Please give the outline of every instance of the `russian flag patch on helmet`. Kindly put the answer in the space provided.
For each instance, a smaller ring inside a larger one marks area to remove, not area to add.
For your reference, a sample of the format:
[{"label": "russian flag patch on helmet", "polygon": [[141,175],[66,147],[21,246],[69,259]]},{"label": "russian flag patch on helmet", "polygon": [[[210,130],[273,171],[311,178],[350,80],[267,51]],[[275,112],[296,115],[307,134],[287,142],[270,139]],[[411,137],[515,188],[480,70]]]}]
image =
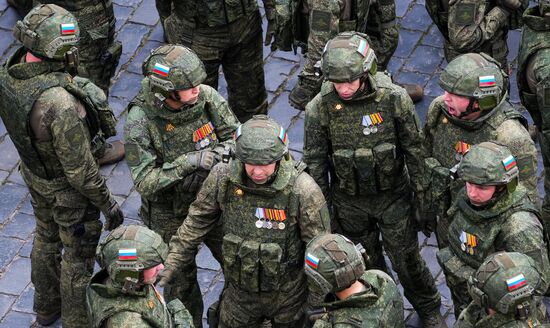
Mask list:
[{"label": "russian flag patch on helmet", "polygon": [[170,68],[166,66],[159,63],[155,63],[153,71],[153,73],[155,73],[164,77],[167,77],[169,74]]},{"label": "russian flag patch on helmet", "polygon": [[512,291],[521,287],[527,284],[527,282],[523,274],[519,274],[511,278],[506,280],[506,281],[508,288],[509,291]]},{"label": "russian flag patch on helmet", "polygon": [[486,87],[495,86],[496,84],[496,80],[494,75],[489,75],[485,76],[480,76],[479,79],[479,86],[482,87]]},{"label": "russian flag patch on helmet", "polygon": [[242,125],[241,123],[237,129],[234,134],[234,139],[235,141],[239,138],[242,133],[242,128],[241,130]]},{"label": "russian flag patch on helmet", "polygon": [[119,260],[124,261],[130,261],[137,260],[137,250],[134,248],[131,248],[127,249],[119,249]]},{"label": "russian flag patch on helmet", "polygon": [[64,23],[66,24],[61,24],[61,34],[64,35],[71,35],[76,33],[76,29],[75,24],[71,23]]},{"label": "russian flag patch on helmet", "polygon": [[360,40],[359,45],[357,51],[365,57],[369,48],[369,47],[368,43],[364,40]]},{"label": "russian flag patch on helmet", "polygon": [[311,268],[316,269],[317,269],[319,261],[319,259],[311,254],[309,252],[306,257],[306,262]]},{"label": "russian flag patch on helmet", "polygon": [[284,128],[281,127],[280,130],[279,134],[279,138],[286,144],[287,140],[287,135],[284,129]]},{"label": "russian flag patch on helmet", "polygon": [[509,156],[503,160],[502,161],[503,164],[506,171],[508,171],[516,166],[516,161],[514,157],[514,156],[511,155]]}]

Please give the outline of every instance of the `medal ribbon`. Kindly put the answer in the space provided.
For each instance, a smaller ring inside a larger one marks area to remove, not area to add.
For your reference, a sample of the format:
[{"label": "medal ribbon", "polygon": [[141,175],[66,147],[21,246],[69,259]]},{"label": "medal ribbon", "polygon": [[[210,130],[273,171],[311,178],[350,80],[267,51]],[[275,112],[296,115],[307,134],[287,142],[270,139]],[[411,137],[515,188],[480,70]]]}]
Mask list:
[{"label": "medal ribbon", "polygon": [[282,221],[281,222],[286,220],[286,214],[285,210],[279,209],[278,209],[257,208],[255,216],[260,219],[264,219],[265,218],[269,220],[280,221]]},{"label": "medal ribbon", "polygon": [[363,116],[362,121],[362,125],[366,127],[377,125],[381,124],[384,120],[380,112],[376,113]]},{"label": "medal ribbon", "polygon": [[209,122],[207,123],[195,131],[193,133],[193,142],[197,142],[203,139],[214,131],[214,128],[211,122]]},{"label": "medal ribbon", "polygon": [[470,150],[471,146],[471,145],[461,141],[459,141],[455,144],[455,148],[456,152],[463,155]]}]

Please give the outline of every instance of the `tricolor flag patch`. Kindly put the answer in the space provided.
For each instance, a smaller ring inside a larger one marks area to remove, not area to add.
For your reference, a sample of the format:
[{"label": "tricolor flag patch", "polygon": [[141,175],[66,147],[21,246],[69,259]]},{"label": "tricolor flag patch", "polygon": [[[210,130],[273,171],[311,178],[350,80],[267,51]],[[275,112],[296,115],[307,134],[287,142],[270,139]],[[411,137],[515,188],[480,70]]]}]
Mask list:
[{"label": "tricolor flag patch", "polygon": [[516,166],[516,162],[515,158],[511,155],[510,155],[502,161],[503,164],[506,171],[508,171]]},{"label": "tricolor flag patch", "polygon": [[316,269],[317,269],[319,261],[319,259],[311,254],[308,253],[306,257],[306,262],[311,268]]},{"label": "tricolor flag patch", "polygon": [[523,274],[520,274],[518,275],[506,280],[506,281],[508,288],[509,291],[512,291],[521,287],[527,284],[527,282]]},{"label": "tricolor flag patch", "polygon": [[234,135],[234,140],[236,141],[240,136],[242,133],[241,129],[242,125],[239,125],[239,126],[235,132]]},{"label": "tricolor flag patch", "polygon": [[496,85],[496,80],[494,75],[489,75],[487,76],[480,76],[479,79],[479,86],[482,87],[488,87]]},{"label": "tricolor flag patch", "polygon": [[137,252],[135,248],[131,248],[127,249],[119,249],[119,260],[124,261],[128,261],[137,260]]},{"label": "tricolor flag patch", "polygon": [[170,69],[170,68],[166,66],[159,63],[155,63],[154,67],[153,72],[164,77],[168,77]]},{"label": "tricolor flag patch", "polygon": [[61,24],[61,34],[64,35],[69,35],[74,34],[76,33],[76,29],[75,24],[71,23],[64,23],[66,24]]},{"label": "tricolor flag patch", "polygon": [[287,135],[284,129],[281,126],[280,130],[279,137],[283,142],[284,143],[286,144],[287,140]]},{"label": "tricolor flag patch", "polygon": [[368,43],[364,40],[360,40],[360,42],[357,51],[365,57],[369,48],[369,47]]}]

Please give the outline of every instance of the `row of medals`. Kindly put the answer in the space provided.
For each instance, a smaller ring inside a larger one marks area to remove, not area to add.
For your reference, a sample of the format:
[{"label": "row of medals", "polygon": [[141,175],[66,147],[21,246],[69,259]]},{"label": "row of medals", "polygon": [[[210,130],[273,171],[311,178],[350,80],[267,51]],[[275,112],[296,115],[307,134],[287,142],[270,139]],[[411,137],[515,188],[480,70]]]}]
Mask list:
[{"label": "row of medals", "polygon": [[200,150],[207,147],[216,140],[217,140],[217,137],[215,133],[212,133],[208,135],[201,140],[196,142],[195,147],[196,150]]},{"label": "row of medals", "polygon": [[364,135],[368,135],[373,134],[379,132],[383,132],[384,128],[382,125],[378,124],[379,125],[372,125],[368,126],[363,129],[363,133]]},{"label": "row of medals", "polygon": [[471,255],[474,255],[474,248],[463,243],[461,245],[461,249],[465,252],[466,252]]},{"label": "row of medals", "polygon": [[262,219],[258,219],[255,223],[255,226],[259,229],[265,228],[266,229],[281,230],[285,229],[285,225],[286,226],[284,222],[280,222],[269,220]]}]

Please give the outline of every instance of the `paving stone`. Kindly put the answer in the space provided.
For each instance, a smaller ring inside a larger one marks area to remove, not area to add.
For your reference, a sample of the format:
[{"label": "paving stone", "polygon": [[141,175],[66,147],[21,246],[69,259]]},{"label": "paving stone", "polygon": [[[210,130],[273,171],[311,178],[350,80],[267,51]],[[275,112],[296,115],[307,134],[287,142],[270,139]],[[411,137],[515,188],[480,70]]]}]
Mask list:
[{"label": "paving stone", "polygon": [[14,303],[13,309],[19,312],[34,313],[33,308],[33,300],[34,292],[35,290],[31,283],[25,290],[21,295],[15,304]]},{"label": "paving stone", "polygon": [[2,185],[5,181],[7,178],[9,174],[9,172],[7,171],[0,170],[0,185]]},{"label": "paving stone", "polygon": [[224,285],[223,274],[220,272],[216,278],[217,279],[219,279],[215,285],[208,291],[203,295],[203,299],[204,309],[203,317],[206,318],[207,311],[210,306],[210,305],[219,300]]},{"label": "paving stone", "polygon": [[289,51],[285,51],[277,50],[273,53],[273,58],[279,58],[284,59],[298,63],[302,60],[302,56],[300,51],[298,50],[295,54],[293,50]]},{"label": "paving stone", "polygon": [[305,114],[302,112],[300,115],[293,118],[291,125],[287,130],[287,134],[290,141],[290,148],[294,150],[301,151],[303,150],[304,128],[304,118]]},{"label": "paving stone", "polygon": [[2,62],[3,62],[9,58],[18,48],[14,42],[4,54],[2,57]]},{"label": "paving stone", "polygon": [[165,42],[164,33],[163,28],[161,23],[159,22],[155,27],[149,37],[149,41],[155,41],[163,43]]},{"label": "paving stone", "polygon": [[34,215],[34,212],[31,203],[31,199],[30,194],[25,200],[23,203],[23,204],[19,210],[19,212],[25,213],[27,214]]},{"label": "paving stone", "polygon": [[128,23],[123,26],[118,35],[117,39],[124,44],[123,51],[124,54],[134,54],[136,50],[140,45],[142,40],[151,28],[140,24]]},{"label": "paving stone", "polygon": [[510,62],[516,58],[518,54],[520,44],[521,36],[521,31],[519,30],[510,30],[508,34],[507,45],[508,43],[509,52],[507,58]]},{"label": "paving stone", "polygon": [[9,7],[0,17],[0,28],[11,31],[15,25],[19,17],[15,9],[11,7]]},{"label": "paving stone", "polygon": [[218,272],[210,270],[200,269],[198,269],[198,281],[202,294],[205,294],[209,289],[214,279],[218,274]]},{"label": "paving stone", "polygon": [[142,76],[137,74],[126,72],[121,72],[120,76],[116,82],[111,89],[111,93],[113,96],[117,96],[128,100],[132,99],[136,96],[139,91],[140,87],[140,83],[142,79]]},{"label": "paving stone", "polygon": [[31,314],[13,311],[10,311],[6,316],[0,323],[0,328],[4,328],[25,327],[29,327],[34,320],[35,316]]},{"label": "paving stone", "polygon": [[426,84],[430,78],[430,76],[426,74],[417,73],[404,71],[402,71],[394,77],[394,81],[399,84],[418,84],[422,87],[426,85]]},{"label": "paving stone", "polygon": [[386,69],[390,74],[395,75],[401,69],[405,62],[405,59],[394,57],[392,57],[389,62]]},{"label": "paving stone", "polygon": [[112,194],[121,196],[122,195],[127,196],[130,192],[133,187],[133,182],[131,178],[128,166],[126,161],[120,161],[116,166],[112,173],[111,177],[107,181],[107,185]]},{"label": "paving stone", "polygon": [[438,26],[432,25],[427,34],[423,37],[422,42],[422,44],[435,47],[442,48],[444,47],[444,42],[445,40],[443,36],[437,27]]},{"label": "paving stone", "polygon": [[19,256],[29,258],[32,250],[33,242],[33,238],[32,236],[28,238],[28,239],[24,244],[22,248],[19,250],[18,254]]},{"label": "paving stone", "polygon": [[0,145],[0,154],[3,154],[0,157],[0,169],[10,171],[16,166],[20,159],[16,149],[12,141],[9,137],[5,137],[3,142]]},{"label": "paving stone", "polygon": [[517,83],[517,70],[514,70],[510,75],[509,79],[510,87],[510,101],[513,103],[520,103],[519,90],[518,92]]},{"label": "paving stone", "polygon": [[275,120],[285,128],[288,128],[291,122],[291,118],[299,114],[299,111],[291,106],[288,101],[289,92],[284,91],[280,95],[275,101],[269,111],[268,115]]},{"label": "paving stone", "polygon": [[416,104],[415,105],[416,110],[419,117],[421,121],[422,125],[424,125],[426,120],[428,110],[430,105],[434,98],[429,96],[425,95],[422,100],[422,101]]},{"label": "paving stone", "polygon": [[17,253],[21,248],[23,244],[23,241],[14,238],[0,237],[0,243],[2,246],[2,251],[0,254],[0,272],[6,271],[6,265],[11,262]]},{"label": "paving stone", "polygon": [[5,126],[2,120],[0,120],[0,137],[2,137],[6,135],[7,133]]},{"label": "paving stone", "polygon": [[430,17],[427,12],[425,7],[421,5],[416,4],[412,6],[412,7],[403,18],[401,21],[401,27],[407,29],[416,30],[427,31],[430,26],[432,25],[432,21]]},{"label": "paving stone", "polygon": [[0,54],[3,54],[11,45],[14,41],[14,39],[12,35],[12,32],[7,30],[0,30]]},{"label": "paving stone", "polygon": [[151,51],[152,50],[158,47],[164,43],[154,41],[150,41],[145,44],[143,48],[140,49],[138,53],[131,61],[127,69],[130,72],[142,75],[142,65],[146,58],[150,55]]},{"label": "paving stone", "polygon": [[112,109],[114,114],[117,118],[125,111],[128,104],[128,100],[123,100],[119,98],[110,96],[109,99],[109,103]]},{"label": "paving stone", "polygon": [[410,3],[409,1],[403,1],[399,0],[401,1],[395,1],[396,7],[396,13],[397,17],[403,17],[409,9]]},{"label": "paving stone", "polygon": [[418,46],[413,52],[410,58],[405,62],[404,69],[408,71],[428,74],[432,74],[437,68],[437,66],[441,63],[443,55],[443,49],[438,48],[429,46]]},{"label": "paving stone", "polygon": [[429,269],[433,277],[437,276],[441,270],[441,269],[436,259],[437,247],[430,246],[426,246],[424,247],[423,247],[420,253]]},{"label": "paving stone", "polygon": [[113,5],[113,9],[115,14],[116,20],[115,30],[118,32],[122,26],[126,23],[134,8],[121,6],[115,3]]},{"label": "paving stone", "polygon": [[218,86],[217,90],[219,94],[227,100],[228,99],[227,82],[224,77],[221,73],[218,82]]},{"label": "paving stone", "polygon": [[151,26],[155,25],[159,20],[158,12],[155,4],[155,0],[144,0],[139,6],[132,17],[130,21]]},{"label": "paving stone", "polygon": [[126,199],[122,205],[122,211],[124,212],[125,218],[130,218],[134,219],[139,220],[139,214],[138,216],[140,205],[141,207],[141,198],[139,194],[134,189]]},{"label": "paving stone", "polygon": [[196,257],[196,263],[199,268],[215,271],[219,270],[221,269],[220,264],[216,261],[208,247],[207,248],[205,244],[202,244],[202,246],[199,251]]},{"label": "paving stone", "polygon": [[21,185],[22,186],[26,186],[26,184],[23,179],[21,175],[19,170],[16,168],[17,169],[13,169],[10,175],[7,180],[12,183]]},{"label": "paving stone", "polygon": [[431,77],[424,89],[424,94],[429,96],[436,97],[444,94],[444,90],[439,86],[439,79],[440,73],[436,73],[431,76]]},{"label": "paving stone", "polygon": [[8,4],[7,0],[0,0],[0,11],[3,11],[7,9],[8,8]]},{"label": "paving stone", "polygon": [[0,278],[0,293],[3,293],[16,295],[21,293],[26,287],[30,282],[30,259],[21,257],[16,259],[8,266],[6,271],[4,275]]},{"label": "paving stone", "polygon": [[26,195],[28,190],[24,187],[14,184],[8,183],[0,187],[0,223],[4,224],[6,220],[13,212]]},{"label": "paving stone", "polygon": [[296,65],[295,63],[285,60],[273,58],[266,63],[264,67],[266,79],[266,89],[270,91],[276,91],[286,79],[291,71]]},{"label": "paving stone", "polygon": [[298,82],[299,74],[301,71],[301,67],[297,69],[296,69],[292,75],[291,74],[290,78],[287,78],[287,82],[284,89],[287,91],[291,91],[295,86]]},{"label": "paving stone", "polygon": [[142,0],[114,0],[113,2],[121,6],[131,7],[135,8]]},{"label": "paving stone", "polygon": [[127,115],[125,114],[119,117],[116,127],[117,135],[119,138],[119,139],[123,138],[123,132],[126,119]]},{"label": "paving stone", "polygon": [[13,237],[25,240],[32,234],[35,228],[35,220],[34,216],[22,213],[17,213],[13,219],[0,230],[0,235],[7,237]]},{"label": "paving stone", "polygon": [[395,52],[393,56],[400,58],[408,58],[411,52],[417,44],[419,40],[422,35],[422,32],[418,31],[406,30],[402,29],[399,33],[399,40],[398,47]]},{"label": "paving stone", "polygon": [[0,318],[3,318],[9,310],[16,298],[15,296],[3,294],[0,294]]}]

